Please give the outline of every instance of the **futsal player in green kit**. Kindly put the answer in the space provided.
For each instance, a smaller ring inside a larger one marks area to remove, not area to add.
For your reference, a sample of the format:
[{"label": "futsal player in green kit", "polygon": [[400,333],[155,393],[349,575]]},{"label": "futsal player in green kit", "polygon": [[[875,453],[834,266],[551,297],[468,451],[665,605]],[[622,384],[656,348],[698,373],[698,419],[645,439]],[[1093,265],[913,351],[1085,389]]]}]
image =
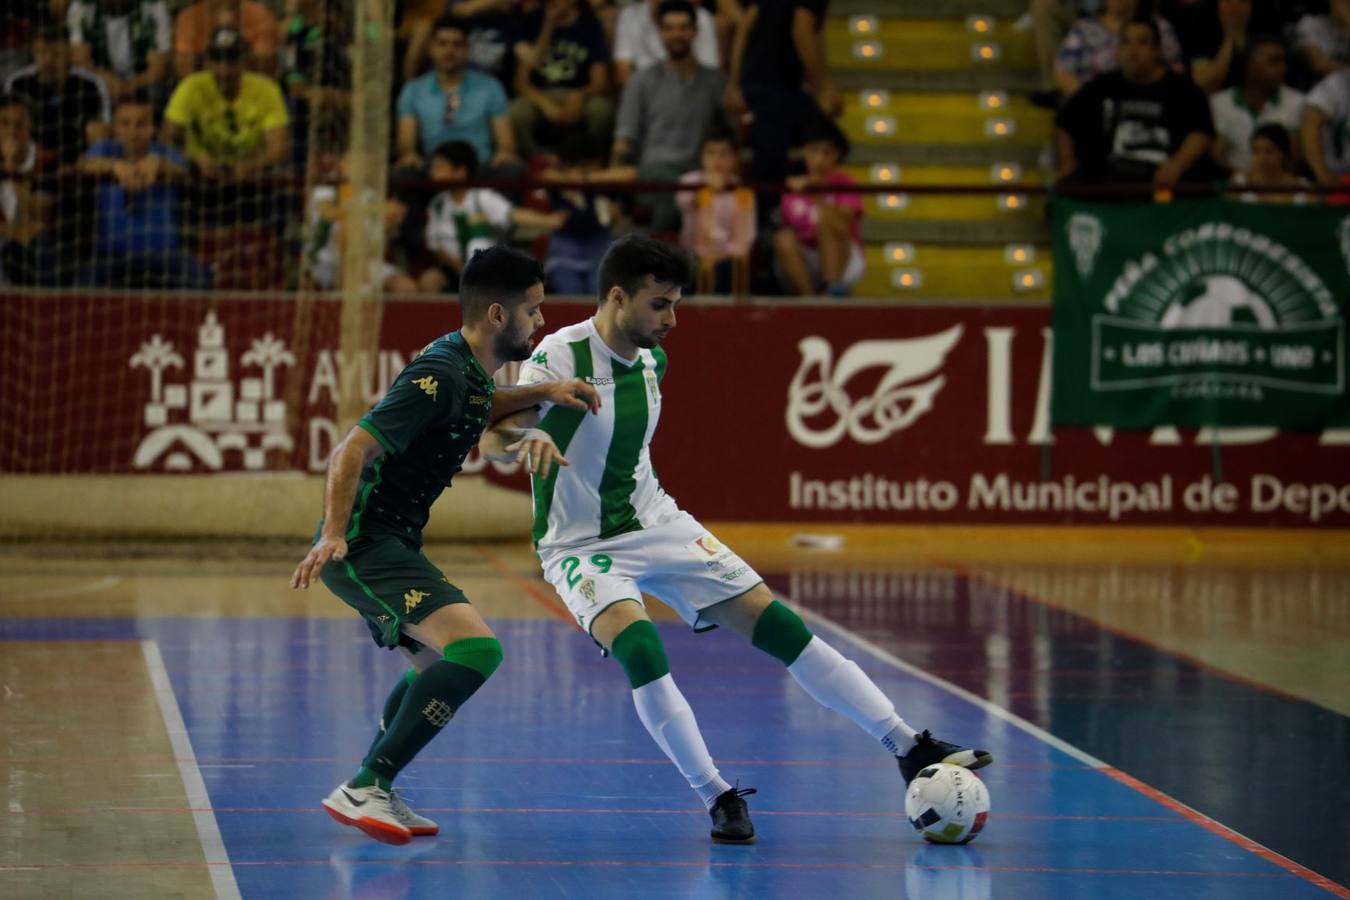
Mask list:
[{"label": "futsal player in green kit", "polygon": [[[542,327],[543,270],[534,258],[502,246],[477,252],[464,268],[460,290],[463,328],[432,341],[398,376],[387,393],[334,450],[328,465],[322,521],[314,545],[292,575],[291,587],[306,588],[316,578],[363,616],[378,646],[404,651],[413,665],[386,700],[379,732],[355,777],[335,788],[322,803],[332,817],[386,843],[404,844],[415,834],[436,834],[437,824],[413,812],[391,787],[395,778],[493,673],[503,659],[500,642],[464,596],[421,551],[422,533],[431,508],[491,420],[544,402],[585,414],[599,410],[595,388],[577,379],[519,388],[495,388],[491,375],[505,362],[529,358],[533,334]],[[533,471],[566,464],[546,433],[521,430],[504,456],[525,459]]]},{"label": "futsal player in green kit", "polygon": [[[595,316],[549,335],[521,370],[521,384],[538,385],[584,378],[600,388],[601,408],[595,416],[547,403],[503,420],[483,436],[484,455],[506,454],[525,433],[516,430],[537,423],[569,458],[569,467],[533,471],[534,537],[544,574],[583,629],[619,662],[630,682],[637,714],[657,745],[677,767],[710,812],[714,842],[749,843],[756,839],[744,797],[755,791],[732,788],[718,772],[689,705],[672,678],[661,640],[642,603],[644,590],[670,605],[695,632],[725,626],[786,666],[788,673],[813,699],[853,721],[895,757],[906,784],[924,767],[943,761],[975,769],[992,762],[991,754],[940,741],[909,726],[864,671],[812,632],[795,612],[774,597],[754,570],[665,494],[652,469],[649,449],[661,411],[668,358],[660,344],[674,327],[682,286],[690,282],[689,260],[676,247],[639,235],[630,235],[613,244],[601,264],[599,306]],[[743,365],[759,364],[748,343]],[[701,360],[703,365],[737,364],[737,360]]]}]

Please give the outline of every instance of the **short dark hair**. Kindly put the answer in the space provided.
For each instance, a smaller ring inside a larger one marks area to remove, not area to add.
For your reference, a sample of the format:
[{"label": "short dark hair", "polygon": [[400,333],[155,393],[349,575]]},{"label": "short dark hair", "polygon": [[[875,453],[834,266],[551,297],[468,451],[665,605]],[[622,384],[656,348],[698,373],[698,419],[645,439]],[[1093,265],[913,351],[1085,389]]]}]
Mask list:
[{"label": "short dark hair", "polygon": [[689,0],[664,0],[657,7],[656,21],[659,25],[667,14],[684,14],[688,16],[692,24],[697,28],[698,22],[695,5]]},{"label": "short dark hair", "polygon": [[1268,33],[1263,33],[1251,37],[1248,42],[1247,52],[1249,56],[1255,53],[1256,48],[1267,45],[1274,45],[1279,47],[1282,51],[1288,52],[1288,46],[1282,37],[1276,34]]},{"label": "short dark hair", "polygon": [[1161,47],[1162,41],[1161,31],[1157,23],[1153,17],[1145,14],[1141,14],[1136,16],[1125,23],[1121,30],[1122,37],[1125,29],[1131,26],[1143,27],[1148,29],[1152,35],[1153,41],[1155,47]]},{"label": "short dark hair", "polygon": [[841,161],[847,157],[851,149],[849,141],[843,132],[834,121],[823,113],[818,112],[810,118],[803,131],[803,144],[819,142],[827,142],[833,144],[838,152]]},{"label": "short dark hair", "polygon": [[59,20],[50,16],[44,12],[32,26],[31,39],[49,42],[66,42],[68,38],[68,33],[64,24]]},{"label": "short dark hair", "polygon": [[464,324],[469,325],[482,321],[493,303],[510,305],[520,301],[527,290],[544,282],[544,270],[535,258],[523,252],[504,245],[496,245],[475,252],[465,266],[460,278],[459,296]]},{"label": "short dark hair", "polygon": [[1262,125],[1255,129],[1251,137],[1251,141],[1260,138],[1268,139],[1277,146],[1288,161],[1292,152],[1292,144],[1290,135],[1286,128],[1278,123],[1271,122]]},{"label": "short dark hair", "polygon": [[736,134],[727,126],[719,123],[714,123],[705,132],[700,143],[700,150],[713,143],[728,143],[734,151],[738,150],[739,144]]},{"label": "short dark hair", "polygon": [[473,146],[465,141],[454,140],[445,142],[435,148],[432,155],[442,159],[454,166],[466,169],[469,178],[476,175],[479,164],[478,156]]},{"label": "short dark hair", "polygon": [[692,275],[690,259],[683,249],[640,233],[632,233],[613,242],[600,263],[598,303],[603,304],[612,288],[617,286],[630,296],[635,296],[643,286],[647,276],[651,276],[654,282],[674,284],[682,287],[690,282]]},{"label": "short dark hair", "polygon": [[442,30],[457,30],[467,39],[470,34],[470,27],[468,22],[458,17],[450,15],[446,15],[437,19],[433,25],[431,33],[433,35]]}]

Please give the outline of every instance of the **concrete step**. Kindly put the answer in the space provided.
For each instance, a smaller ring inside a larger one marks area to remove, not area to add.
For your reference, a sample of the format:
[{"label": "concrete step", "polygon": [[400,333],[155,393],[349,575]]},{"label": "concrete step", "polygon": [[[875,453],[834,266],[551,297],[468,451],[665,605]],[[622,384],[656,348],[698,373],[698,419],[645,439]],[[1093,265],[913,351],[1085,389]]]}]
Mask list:
[{"label": "concrete step", "polygon": [[829,18],[825,26],[825,44],[827,63],[832,71],[898,72],[903,71],[963,71],[968,69],[1029,70],[1035,67],[1034,44],[1030,33],[1014,30],[1009,23],[985,19],[986,29],[979,31],[969,28],[967,23],[957,19]]},{"label": "concrete step", "polygon": [[870,15],[903,18],[953,18],[964,19],[972,15],[988,16],[1014,21],[1027,11],[1028,5],[1026,0],[832,0],[827,9],[827,18],[845,18],[856,15]]},{"label": "concrete step", "polygon": [[897,241],[918,244],[953,245],[968,245],[1047,244],[1049,239],[1049,230],[1045,222],[1026,219],[1009,219],[994,221],[919,220],[881,219],[870,217],[863,220],[862,239],[865,244],[884,244]]},{"label": "concrete step", "polygon": [[908,144],[1026,145],[1040,147],[1050,139],[1053,121],[1049,112],[1005,91],[974,93],[900,93],[877,89],[847,92],[840,124],[855,143],[862,145]]},{"label": "concrete step", "polygon": [[1012,162],[1021,166],[1024,171],[1037,167],[1041,156],[1042,147],[1030,145],[985,143],[974,145],[929,144],[891,142],[887,144],[857,143],[848,159],[852,163],[865,164],[894,162],[903,165],[967,166],[987,168],[998,163]]},{"label": "concrete step", "polygon": [[916,296],[943,299],[1019,299],[1041,304],[1049,298],[1052,266],[1048,247],[1031,244],[1013,244],[1004,246],[948,245],[896,241],[866,247],[867,272],[854,290],[856,296]]}]

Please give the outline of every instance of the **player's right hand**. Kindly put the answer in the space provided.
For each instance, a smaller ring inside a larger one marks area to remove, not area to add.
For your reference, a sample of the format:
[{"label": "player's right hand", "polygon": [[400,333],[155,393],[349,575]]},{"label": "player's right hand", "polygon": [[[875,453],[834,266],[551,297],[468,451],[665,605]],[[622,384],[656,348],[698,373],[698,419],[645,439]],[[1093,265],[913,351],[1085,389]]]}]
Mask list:
[{"label": "player's right hand", "polygon": [[348,549],[346,540],[341,537],[321,536],[292,574],[290,584],[293,589],[306,589],[312,581],[317,579],[319,572],[327,562],[344,559]]}]

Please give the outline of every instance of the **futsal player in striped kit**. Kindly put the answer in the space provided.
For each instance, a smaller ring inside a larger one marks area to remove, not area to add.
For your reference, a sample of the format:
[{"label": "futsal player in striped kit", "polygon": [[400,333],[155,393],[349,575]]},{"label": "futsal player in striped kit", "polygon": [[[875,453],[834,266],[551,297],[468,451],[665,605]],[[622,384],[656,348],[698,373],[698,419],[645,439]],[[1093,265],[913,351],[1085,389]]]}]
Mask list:
[{"label": "futsal player in striped kit", "polygon": [[649,451],[661,411],[668,357],[660,345],[674,327],[682,286],[690,282],[690,263],[680,249],[641,235],[630,235],[612,245],[601,265],[599,306],[595,316],[548,335],[521,369],[520,385],[538,385],[582,378],[597,388],[602,402],[597,416],[547,403],[507,418],[485,433],[481,448],[491,458],[511,458],[507,449],[532,425],[548,434],[570,465],[533,472],[534,540],[545,575],[581,627],[619,663],[629,680],[637,713],[650,735],[702,799],[711,816],[714,842],[753,843],[755,833],[744,798],[755,790],[734,788],[722,778],[705,744],[693,712],[672,677],[660,638],[642,603],[644,591],[668,603],[695,632],[725,626],[780,661],[810,697],[850,719],[895,756],[906,783],[928,764],[947,762],[975,769],[992,762],[991,754],[940,741],[909,726],[870,678],[854,663],[810,631],[798,615],[772,595],[758,574],[664,492],[652,468]]}]

